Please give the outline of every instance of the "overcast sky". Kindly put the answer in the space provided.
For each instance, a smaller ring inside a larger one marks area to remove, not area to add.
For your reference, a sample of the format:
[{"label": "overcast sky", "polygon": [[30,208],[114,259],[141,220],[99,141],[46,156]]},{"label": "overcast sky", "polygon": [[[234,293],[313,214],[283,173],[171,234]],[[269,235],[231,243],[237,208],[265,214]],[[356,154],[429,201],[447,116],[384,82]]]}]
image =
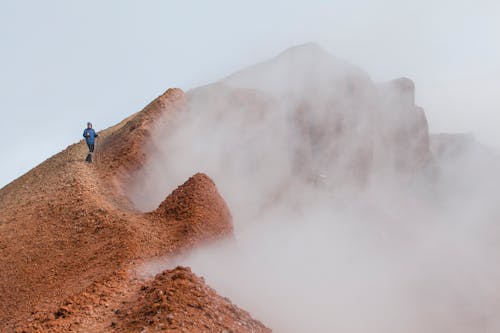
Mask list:
[{"label": "overcast sky", "polygon": [[415,80],[417,88],[417,102],[425,108],[432,132],[472,132],[481,142],[500,148],[500,0],[459,1],[431,0],[399,1],[395,0],[295,1],[187,1],[118,0],[114,1],[42,1],[0,0],[0,108],[2,124],[0,188],[52,155],[80,139],[87,120],[92,121],[97,130],[108,127],[137,111],[169,87],[179,87],[185,90],[214,81],[234,71],[273,56],[290,46],[311,41],[317,42],[330,52],[361,67],[377,82],[405,75]]}]

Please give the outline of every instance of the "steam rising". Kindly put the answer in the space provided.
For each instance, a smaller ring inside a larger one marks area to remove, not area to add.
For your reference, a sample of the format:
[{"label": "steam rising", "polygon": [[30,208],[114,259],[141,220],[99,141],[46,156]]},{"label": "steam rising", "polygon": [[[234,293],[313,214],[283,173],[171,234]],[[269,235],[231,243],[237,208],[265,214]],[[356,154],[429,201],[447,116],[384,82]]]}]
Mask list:
[{"label": "steam rising", "polygon": [[[499,332],[500,280],[497,216],[498,184],[496,174],[499,165],[495,154],[465,136],[454,135],[429,137],[426,120],[422,110],[414,104],[414,85],[409,79],[401,79],[377,85],[361,70],[330,55],[315,45],[305,45],[288,50],[274,59],[247,69],[219,82],[189,92],[189,111],[171,116],[156,128],[154,153],[148,164],[136,177],[137,183],[130,189],[136,205],[145,210],[155,208],[166,195],[196,172],[204,172],[214,180],[233,213],[236,238],[198,249],[178,260],[205,277],[209,284],[277,332]],[[175,263],[158,261],[145,267],[147,273],[155,273]]]}]

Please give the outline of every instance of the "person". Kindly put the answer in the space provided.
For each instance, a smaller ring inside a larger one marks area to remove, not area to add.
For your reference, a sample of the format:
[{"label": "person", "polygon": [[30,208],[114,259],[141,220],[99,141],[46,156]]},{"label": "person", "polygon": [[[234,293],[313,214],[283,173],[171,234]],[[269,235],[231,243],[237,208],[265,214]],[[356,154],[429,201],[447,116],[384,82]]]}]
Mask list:
[{"label": "person", "polygon": [[89,153],[86,160],[87,162],[91,162],[92,160],[92,153],[94,152],[95,142],[95,138],[99,136],[98,135],[94,130],[92,127],[92,123],[88,121],[87,126],[87,128],[85,129],[83,133],[83,137],[85,138],[87,145],[89,149]]}]

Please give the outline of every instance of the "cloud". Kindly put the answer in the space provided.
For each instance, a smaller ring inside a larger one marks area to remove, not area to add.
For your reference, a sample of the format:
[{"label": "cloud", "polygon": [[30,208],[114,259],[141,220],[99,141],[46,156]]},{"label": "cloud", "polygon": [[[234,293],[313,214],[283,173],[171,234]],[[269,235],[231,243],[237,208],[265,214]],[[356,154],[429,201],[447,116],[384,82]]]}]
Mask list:
[{"label": "cloud", "polygon": [[495,226],[498,192],[497,155],[466,136],[429,136],[422,110],[414,104],[414,84],[406,78],[377,85],[360,69],[332,56],[313,43],[286,50],[276,58],[241,71],[219,82],[189,91],[189,111],[176,116],[168,116],[155,133],[155,153],[143,170],[136,175],[136,184],[129,189],[136,205],[146,210],[153,208],[173,189],[198,170],[212,177],[233,213],[236,239],[197,249],[174,262],[161,260],[148,264],[144,272],[154,273],[176,263],[192,266],[194,271],[205,276],[208,283],[278,332],[444,332],[497,331],[499,327],[497,318],[498,232]]}]

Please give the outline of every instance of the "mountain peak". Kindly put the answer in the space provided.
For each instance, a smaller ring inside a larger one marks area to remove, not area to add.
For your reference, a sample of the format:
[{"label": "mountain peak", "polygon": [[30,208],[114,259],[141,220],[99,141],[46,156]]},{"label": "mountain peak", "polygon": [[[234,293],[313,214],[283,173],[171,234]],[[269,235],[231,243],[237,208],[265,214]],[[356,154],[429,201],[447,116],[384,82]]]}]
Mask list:
[{"label": "mountain peak", "polygon": [[283,51],[277,56],[279,57],[283,56],[296,55],[302,56],[315,55],[320,55],[333,56],[327,52],[321,45],[315,42],[309,42],[307,43],[301,44],[290,47]]},{"label": "mountain peak", "polygon": [[237,88],[261,90],[270,93],[276,97],[295,95],[313,95],[319,92],[324,93],[334,90],[340,85],[344,85],[346,81],[370,82],[369,76],[359,68],[331,54],[316,43],[306,43],[289,48],[270,60],[262,62],[237,72],[224,79],[220,83]]}]

